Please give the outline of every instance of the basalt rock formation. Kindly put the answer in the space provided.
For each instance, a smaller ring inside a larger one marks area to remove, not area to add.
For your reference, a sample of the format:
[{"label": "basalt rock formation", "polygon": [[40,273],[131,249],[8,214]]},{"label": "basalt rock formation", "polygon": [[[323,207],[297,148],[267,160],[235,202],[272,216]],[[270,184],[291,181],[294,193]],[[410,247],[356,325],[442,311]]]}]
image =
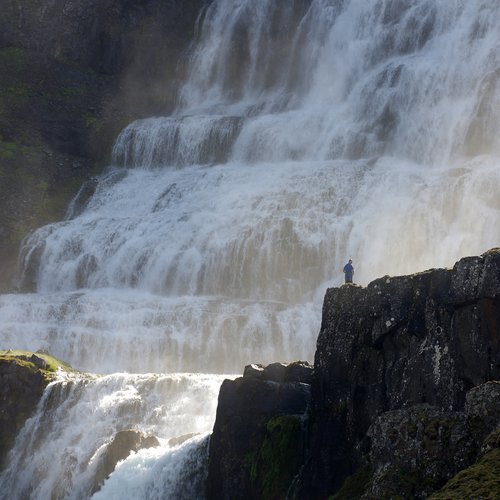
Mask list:
[{"label": "basalt rock formation", "polygon": [[[301,451],[290,453],[290,461],[299,460],[295,465],[296,475],[273,490],[255,491],[257,475],[248,470],[257,449],[262,450],[265,425],[282,412],[281,407],[273,408],[263,382],[247,376],[222,386],[211,448],[208,484],[209,498],[215,498],[215,491],[224,492],[219,498],[235,498],[234,490],[249,498],[324,498],[336,494],[335,498],[425,498],[441,488],[458,473],[470,475],[469,467],[498,467],[498,427],[500,423],[500,383],[500,360],[500,249],[494,249],[481,256],[461,259],[452,269],[436,269],[408,276],[379,278],[365,287],[350,285],[327,289],[312,378],[310,402],[302,409],[300,436],[295,437]],[[268,464],[279,461],[280,449],[270,443],[266,456]],[[493,481],[482,486],[500,494],[500,485],[492,472]],[[215,480],[217,470],[226,471],[226,481]],[[286,434],[277,432],[272,443],[280,443]],[[274,478],[266,477],[266,484],[272,484]]]},{"label": "basalt rock formation", "polygon": [[[484,446],[492,439],[500,419],[500,382],[488,382],[468,391],[465,407],[463,411],[451,411],[425,404],[386,412],[380,415],[370,427],[367,433],[371,444],[369,458],[373,473],[365,498],[388,498],[403,495],[414,498],[426,498],[457,474],[491,451],[492,447]],[[500,487],[500,481],[496,486],[483,484],[491,494]],[[471,498],[469,494],[462,498]],[[493,446],[498,449],[498,443]]]}]

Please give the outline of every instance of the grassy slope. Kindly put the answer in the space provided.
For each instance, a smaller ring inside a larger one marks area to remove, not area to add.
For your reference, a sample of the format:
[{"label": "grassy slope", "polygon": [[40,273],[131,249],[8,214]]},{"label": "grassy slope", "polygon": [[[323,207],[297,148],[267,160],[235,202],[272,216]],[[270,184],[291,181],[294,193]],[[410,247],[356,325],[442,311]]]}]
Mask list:
[{"label": "grassy slope", "polygon": [[466,469],[461,471],[454,477],[439,491],[431,496],[430,499],[435,500],[454,500],[471,499],[496,500],[500,498],[500,448],[495,448],[487,453],[476,463]]},{"label": "grassy slope", "polygon": [[10,362],[15,360],[17,364],[24,366],[29,369],[34,371],[41,370],[33,362],[29,360],[33,355],[44,360],[47,364],[45,368],[41,369],[47,379],[52,379],[54,374],[60,369],[67,371],[74,371],[72,367],[68,364],[48,354],[38,352],[34,353],[29,351],[17,350],[0,350],[0,362]]}]

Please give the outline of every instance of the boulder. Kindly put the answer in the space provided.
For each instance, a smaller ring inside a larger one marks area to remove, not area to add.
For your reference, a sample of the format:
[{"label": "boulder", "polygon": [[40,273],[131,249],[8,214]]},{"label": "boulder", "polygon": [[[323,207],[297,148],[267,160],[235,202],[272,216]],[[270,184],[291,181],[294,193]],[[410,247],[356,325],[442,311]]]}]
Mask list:
[{"label": "boulder", "polygon": [[[367,434],[371,441],[370,460],[373,472],[372,480],[364,499],[390,498],[399,495],[409,498],[426,498],[462,470],[474,464],[482,453],[482,445],[500,423],[500,393],[495,390],[500,384],[487,383],[471,390],[467,395],[468,407],[467,411],[447,411],[425,404],[415,405],[409,408],[386,412],[379,416],[370,427]],[[485,411],[485,402],[491,407]]]},{"label": "boulder", "polygon": [[129,429],[117,432],[112,440],[106,447],[100,458],[94,479],[94,486],[91,493],[94,493],[100,489],[106,479],[115,469],[118,462],[127,458],[131,452],[136,452],[141,449],[159,446],[160,444],[158,440],[155,436],[148,436],[141,432]]},{"label": "boulder", "polygon": [[265,367],[251,364],[245,368],[245,375],[235,380],[225,380],[221,386],[215,424],[210,443],[207,498],[234,499],[269,498],[282,491],[292,480],[303,460],[304,444],[302,428],[310,396],[310,386],[302,381],[308,377],[304,374],[313,370],[305,363],[287,365],[279,362]]}]

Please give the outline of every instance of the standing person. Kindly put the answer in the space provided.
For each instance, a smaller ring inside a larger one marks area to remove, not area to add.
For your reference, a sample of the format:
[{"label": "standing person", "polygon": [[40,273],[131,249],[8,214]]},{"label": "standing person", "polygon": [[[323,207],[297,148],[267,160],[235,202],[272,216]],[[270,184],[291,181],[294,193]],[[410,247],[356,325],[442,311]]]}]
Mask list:
[{"label": "standing person", "polygon": [[349,259],[348,263],[344,266],[343,271],[345,275],[345,283],[351,283],[353,282],[354,268],[352,264],[352,259]]}]

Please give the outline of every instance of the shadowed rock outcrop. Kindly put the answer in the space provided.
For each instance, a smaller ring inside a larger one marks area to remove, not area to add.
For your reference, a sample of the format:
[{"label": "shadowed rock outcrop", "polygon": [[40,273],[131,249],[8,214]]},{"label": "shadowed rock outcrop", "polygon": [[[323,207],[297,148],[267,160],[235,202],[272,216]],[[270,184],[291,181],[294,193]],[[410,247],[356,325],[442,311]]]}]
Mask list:
[{"label": "shadowed rock outcrop", "polygon": [[[287,430],[275,430],[271,440],[266,437],[266,427],[277,416],[293,412],[283,410],[279,393],[285,385],[287,365],[247,366],[244,378],[222,384],[211,447],[208,484],[209,498],[259,498],[342,499],[425,498],[446,485],[449,496],[454,488],[467,498],[467,489],[460,489],[467,478],[479,478],[485,470],[492,480],[482,489],[500,497],[500,483],[495,480],[495,470],[499,469],[498,442],[500,381],[500,249],[493,249],[481,256],[461,259],[452,269],[436,269],[408,276],[380,278],[364,287],[349,284],[326,291],[313,371],[303,380],[311,384],[310,402],[300,407],[301,423],[295,436],[298,452],[289,451],[289,460],[295,464],[286,477],[275,473],[259,484],[255,457],[266,456],[266,464],[280,463],[280,439],[287,441]],[[262,487],[271,483],[271,476],[282,478],[273,488]]]},{"label": "shadowed rock outcrop", "polygon": [[94,493],[100,489],[106,479],[115,469],[118,462],[127,458],[132,452],[136,452],[141,449],[155,447],[161,445],[155,436],[148,436],[141,432],[130,429],[117,432],[112,441],[106,447],[100,458],[99,465],[94,480],[94,485],[91,493]]},{"label": "shadowed rock outcrop", "polygon": [[377,418],[368,431],[368,436],[371,441],[370,460],[373,470],[373,477],[365,495],[365,499],[393,497],[399,495],[416,498],[426,498],[462,470],[474,463],[483,454],[483,446],[490,435],[497,427],[500,422],[500,382],[488,382],[470,390],[466,396],[466,403],[464,411],[447,411],[426,404],[413,406],[409,408],[385,412]]},{"label": "shadowed rock outcrop", "polygon": [[377,416],[386,411],[408,408],[420,404],[428,404],[444,411],[463,410],[467,390],[488,381],[500,379],[500,252],[497,248],[481,256],[461,259],[452,269],[437,269],[409,276],[385,277],[374,281],[364,288],[349,285],[328,290],[325,297],[321,330],[318,339],[312,388],[311,419],[313,423],[311,438],[310,489],[320,497],[336,491],[346,477],[358,469],[370,447],[367,431]]},{"label": "shadowed rock outcrop", "polygon": [[268,366],[252,365],[246,367],[244,376],[233,381],[225,380],[221,386],[215,426],[210,443],[209,474],[207,494],[209,498],[228,499],[273,498],[285,489],[296,474],[303,459],[304,445],[302,432],[303,418],[309,403],[310,387],[307,382],[313,369],[306,362],[288,364],[276,363]]},{"label": "shadowed rock outcrop", "polygon": [[6,455],[12,446],[19,431],[26,421],[34,412],[48,383],[54,378],[56,369],[60,367],[71,369],[67,365],[52,357],[45,354],[16,351],[0,351],[0,469],[4,464]]}]

